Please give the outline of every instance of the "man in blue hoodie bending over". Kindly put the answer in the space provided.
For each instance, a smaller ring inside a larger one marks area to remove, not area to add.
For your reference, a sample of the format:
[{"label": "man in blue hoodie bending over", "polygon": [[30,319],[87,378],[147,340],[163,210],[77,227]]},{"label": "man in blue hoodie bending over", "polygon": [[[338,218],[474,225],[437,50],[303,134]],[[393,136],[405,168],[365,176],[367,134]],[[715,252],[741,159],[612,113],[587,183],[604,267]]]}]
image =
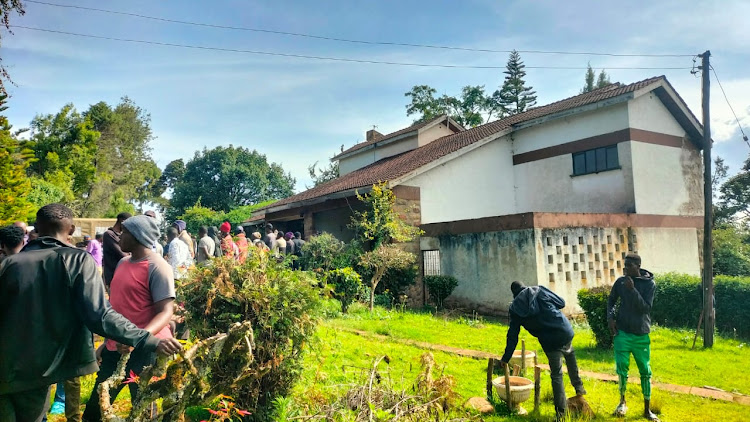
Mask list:
[{"label": "man in blue hoodie bending over", "polygon": [[549,361],[556,414],[558,421],[564,417],[567,407],[567,402],[563,380],[562,360],[565,359],[570,380],[578,396],[586,395],[586,391],[579,375],[578,368],[572,343],[574,333],[570,323],[560,310],[565,307],[565,302],[562,298],[543,286],[534,286],[528,287],[518,280],[510,284],[514,299],[510,307],[510,321],[505,352],[501,360],[503,365],[509,362],[517,345],[521,325],[532,335],[538,339]]}]

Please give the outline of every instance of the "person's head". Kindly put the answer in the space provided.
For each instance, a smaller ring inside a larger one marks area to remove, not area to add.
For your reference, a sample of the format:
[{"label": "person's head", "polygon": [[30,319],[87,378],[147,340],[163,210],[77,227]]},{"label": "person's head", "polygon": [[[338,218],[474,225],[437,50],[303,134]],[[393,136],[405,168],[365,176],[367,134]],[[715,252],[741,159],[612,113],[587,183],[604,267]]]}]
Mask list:
[{"label": "person's head", "polygon": [[131,217],[133,215],[127,212],[120,212],[116,217],[116,222],[114,227],[119,231],[121,231],[122,225],[122,223]]},{"label": "person's head", "polygon": [[177,238],[179,234],[176,228],[174,227],[169,227],[167,230],[167,240],[170,242],[176,238]]},{"label": "person's head", "polygon": [[639,255],[632,253],[626,255],[624,265],[624,275],[632,277],[639,277],[640,275],[641,258]]},{"label": "person's head", "polygon": [[260,240],[262,236],[261,237],[261,233],[256,231],[252,233],[252,239],[255,240]]},{"label": "person's head", "polygon": [[223,236],[225,236],[229,234],[231,230],[231,226],[229,222],[225,222],[221,224],[220,229],[221,232]]},{"label": "person's head", "polygon": [[103,238],[103,234],[101,233],[97,233],[95,236],[95,240],[99,241],[97,242],[102,242]]},{"label": "person's head", "polygon": [[519,281],[513,281],[511,284],[511,289],[514,298],[518,296],[526,287],[523,282]]},{"label": "person's head", "polygon": [[154,211],[150,210],[149,210],[144,213],[144,215],[145,215],[152,218],[156,218],[156,215]]},{"label": "person's head", "polygon": [[244,228],[241,226],[237,226],[235,230],[235,233],[236,235],[243,234],[245,233]]},{"label": "person's head", "polygon": [[174,227],[177,229],[178,233],[179,234],[186,229],[186,222],[182,220],[177,220],[173,223],[173,227]]},{"label": "person's head", "polygon": [[86,234],[84,235],[83,236],[83,242],[86,246],[91,240],[91,236],[87,234]]},{"label": "person's head", "polygon": [[273,232],[278,238],[279,231],[278,229],[274,229]]},{"label": "person's head", "polygon": [[28,231],[26,222],[21,221],[17,221],[13,223],[13,226],[17,227],[23,230],[23,231],[25,235]]},{"label": "person's head", "polygon": [[295,239],[300,239],[301,241],[302,237],[302,236],[300,232],[298,231],[299,232],[294,232],[294,235]]},{"label": "person's head", "polygon": [[35,229],[39,236],[48,236],[53,237],[62,242],[67,242],[69,237],[75,232],[75,227],[73,223],[73,213],[71,209],[64,205],[59,203],[54,203],[46,205],[39,209],[36,215],[37,220],[35,225]]},{"label": "person's head", "polygon": [[155,244],[160,235],[159,229],[156,220],[144,215],[139,215],[130,218],[122,223],[123,230],[120,242],[121,249],[125,252],[137,252],[145,249],[150,250],[151,246]]},{"label": "person's head", "polygon": [[0,249],[8,256],[18,253],[23,247],[24,238],[25,232],[22,228],[15,225],[0,228]]},{"label": "person's head", "polygon": [[205,226],[201,226],[198,231],[198,236],[201,238],[207,235],[208,231],[208,228]]},{"label": "person's head", "polygon": [[294,234],[292,232],[288,232],[284,234],[285,241],[286,240],[290,240],[294,238]]},{"label": "person's head", "polygon": [[216,237],[218,234],[218,230],[215,226],[211,226],[207,228],[207,230],[208,236],[212,237]]}]

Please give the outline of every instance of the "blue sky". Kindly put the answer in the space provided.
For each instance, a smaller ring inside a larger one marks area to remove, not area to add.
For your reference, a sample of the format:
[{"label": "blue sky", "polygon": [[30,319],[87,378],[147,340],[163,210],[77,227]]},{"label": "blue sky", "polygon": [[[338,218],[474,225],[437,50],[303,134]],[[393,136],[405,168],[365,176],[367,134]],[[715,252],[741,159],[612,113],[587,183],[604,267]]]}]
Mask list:
[{"label": "blue sky", "polygon": [[[56,112],[66,103],[73,102],[80,111],[101,100],[114,104],[125,94],[151,114],[154,134],[153,157],[161,168],[175,158],[189,159],[197,149],[231,144],[258,150],[296,176],[298,191],[310,184],[306,169],[314,161],[325,162],[343,146],[348,147],[364,139],[364,132],[375,124],[383,134],[408,125],[413,119],[405,115],[406,93],[415,84],[430,84],[440,93],[457,94],[463,85],[485,85],[491,92],[502,82],[502,70],[421,68],[322,61],[142,45],[15,29],[13,35],[4,33],[2,55],[18,87],[10,87],[9,117],[14,127],[26,127],[35,114]],[[750,51],[747,47],[750,2],[741,0],[703,1],[674,0],[613,2],[585,1],[494,1],[490,0],[378,1],[283,1],[219,0],[210,2],[190,0],[133,1],[50,0],[59,3],[115,10],[172,19],[303,33],[342,38],[496,49],[587,51],[615,53],[699,53],[710,48],[714,66],[744,127],[750,127]],[[263,33],[195,27],[95,12],[27,3],[25,16],[12,19],[13,24],[95,35],[216,47],[383,61],[502,66],[508,61],[506,53],[483,53],[389,46],[352,44]],[[664,73],[696,114],[700,116],[700,80],[685,70],[617,70],[613,67],[690,67],[693,59],[521,54],[526,66],[591,66],[606,69],[613,81],[631,82]],[[750,153],[715,82],[712,83],[712,126],[717,152],[736,171]],[[527,82],[537,90],[539,105],[577,94],[583,83],[583,70],[528,69]]]}]

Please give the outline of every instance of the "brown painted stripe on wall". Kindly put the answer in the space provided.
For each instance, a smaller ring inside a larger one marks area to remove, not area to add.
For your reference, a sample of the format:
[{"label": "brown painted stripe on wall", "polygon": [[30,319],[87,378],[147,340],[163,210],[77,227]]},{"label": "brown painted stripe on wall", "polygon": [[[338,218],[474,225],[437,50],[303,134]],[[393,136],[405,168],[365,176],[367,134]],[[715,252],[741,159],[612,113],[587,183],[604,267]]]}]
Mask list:
[{"label": "brown painted stripe on wall", "polygon": [[621,130],[549,147],[514,155],[512,164],[516,165],[558,156],[614,145],[621,142],[634,141],[681,148],[685,144],[692,145],[681,137],[639,129],[631,128]]},{"label": "brown painted stripe on wall", "polygon": [[682,216],[639,214],[576,213],[523,213],[510,215],[438,223],[424,224],[421,227],[427,237],[434,237],[446,234],[456,234],[491,232],[510,230],[519,230],[537,228],[595,227],[692,228],[703,228],[703,216]]}]

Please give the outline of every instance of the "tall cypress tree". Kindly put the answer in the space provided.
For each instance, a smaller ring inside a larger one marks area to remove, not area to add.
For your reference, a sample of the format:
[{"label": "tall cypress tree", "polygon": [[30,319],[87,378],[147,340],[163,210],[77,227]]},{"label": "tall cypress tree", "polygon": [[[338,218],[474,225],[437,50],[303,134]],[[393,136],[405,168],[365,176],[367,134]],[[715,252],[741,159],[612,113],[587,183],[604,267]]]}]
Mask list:
[{"label": "tall cypress tree", "polygon": [[[27,221],[34,211],[32,205],[27,199],[31,187],[26,171],[32,156],[31,151],[22,148],[11,132],[12,127],[5,116],[0,116],[0,226],[5,226],[18,220]],[[7,109],[6,103],[7,95],[0,95],[0,112]]]},{"label": "tall cypress tree", "polygon": [[596,75],[589,62],[588,65],[585,77],[585,84],[580,93],[585,93],[593,91],[595,88],[595,83]]},{"label": "tall cypress tree", "polygon": [[505,73],[505,79],[501,89],[493,94],[493,100],[497,102],[508,115],[514,115],[525,111],[536,104],[536,93],[531,86],[527,86],[524,77],[526,76],[525,67],[518,52],[513,50],[509,57]]}]

